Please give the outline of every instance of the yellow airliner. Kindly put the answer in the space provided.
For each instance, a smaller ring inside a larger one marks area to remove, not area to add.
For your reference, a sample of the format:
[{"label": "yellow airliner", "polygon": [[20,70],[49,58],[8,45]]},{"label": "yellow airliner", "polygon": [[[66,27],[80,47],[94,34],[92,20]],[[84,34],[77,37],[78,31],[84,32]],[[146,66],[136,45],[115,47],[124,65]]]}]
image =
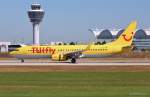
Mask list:
[{"label": "yellow airliner", "polygon": [[85,57],[100,57],[101,55],[114,54],[123,52],[123,49],[127,47],[130,47],[132,43],[135,34],[136,26],[137,28],[137,23],[134,21],[129,24],[129,25],[125,30],[119,37],[119,38],[109,43],[102,45],[96,45],[92,44],[86,45],[57,45],[39,46],[25,46],[18,48],[15,50],[10,52],[10,56],[11,55],[16,58],[21,59],[22,62],[24,62],[24,59],[33,58],[50,58],[54,61],[66,61],[70,59],[71,59],[71,63],[76,63],[76,59],[78,58]]}]

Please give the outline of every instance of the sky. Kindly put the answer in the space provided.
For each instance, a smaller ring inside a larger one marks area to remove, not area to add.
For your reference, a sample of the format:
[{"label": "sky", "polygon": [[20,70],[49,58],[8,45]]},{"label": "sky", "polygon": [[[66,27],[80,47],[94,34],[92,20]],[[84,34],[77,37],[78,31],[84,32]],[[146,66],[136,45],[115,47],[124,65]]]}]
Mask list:
[{"label": "sky", "polygon": [[40,42],[46,44],[44,43],[49,43],[52,41],[59,41],[68,42],[72,41],[79,42],[85,42],[90,41],[95,39],[93,34],[87,30],[90,29],[96,28],[103,29],[125,28],[131,21],[136,20],[138,23],[138,28],[149,28],[150,26],[150,0],[1,0],[0,7],[0,41],[8,41],[14,43],[23,43],[27,44],[32,43],[32,25],[29,20],[27,15],[27,11],[30,9],[30,5],[33,3],[38,3],[42,5],[42,7],[45,11],[45,15],[42,22],[40,26]]}]

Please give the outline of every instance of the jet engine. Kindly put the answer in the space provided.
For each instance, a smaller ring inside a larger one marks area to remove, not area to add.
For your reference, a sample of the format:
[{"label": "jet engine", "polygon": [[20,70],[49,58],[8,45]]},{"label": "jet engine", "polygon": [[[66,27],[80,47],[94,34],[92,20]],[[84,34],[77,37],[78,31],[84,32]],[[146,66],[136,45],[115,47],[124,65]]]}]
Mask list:
[{"label": "jet engine", "polygon": [[52,60],[55,61],[64,61],[68,60],[67,56],[66,56],[62,54],[53,54],[52,56]]}]

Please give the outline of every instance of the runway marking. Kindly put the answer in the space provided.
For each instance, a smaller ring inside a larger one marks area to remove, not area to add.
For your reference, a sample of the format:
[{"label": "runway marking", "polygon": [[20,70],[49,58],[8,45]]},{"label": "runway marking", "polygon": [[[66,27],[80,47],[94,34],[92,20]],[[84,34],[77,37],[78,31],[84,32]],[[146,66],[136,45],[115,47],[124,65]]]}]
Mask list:
[{"label": "runway marking", "polygon": [[13,63],[0,63],[0,66],[6,65],[15,66],[130,66],[134,65],[132,66],[141,65],[150,65],[150,63],[78,63],[74,64],[70,63],[31,63],[33,62],[21,63],[15,62]]},{"label": "runway marking", "polygon": [[84,62],[81,60],[77,61],[79,62],[75,64],[70,63],[69,61],[67,62],[55,62],[47,60],[43,61],[39,60],[26,60],[25,63],[21,63],[20,60],[0,60],[0,66],[6,65],[15,66],[130,66],[134,65],[132,66],[139,65],[150,65],[150,61],[148,60],[140,60],[142,61],[138,60],[129,60],[131,61],[123,60],[116,60],[118,61],[114,60],[105,60],[102,62],[91,62],[93,61]]}]

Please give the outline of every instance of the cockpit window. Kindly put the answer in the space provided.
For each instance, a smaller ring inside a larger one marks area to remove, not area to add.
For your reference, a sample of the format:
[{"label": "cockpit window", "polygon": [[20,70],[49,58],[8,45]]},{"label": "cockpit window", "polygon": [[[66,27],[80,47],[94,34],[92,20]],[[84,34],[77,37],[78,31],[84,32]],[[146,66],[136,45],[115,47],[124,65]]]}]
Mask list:
[{"label": "cockpit window", "polygon": [[9,49],[9,52],[16,51],[20,51],[17,49]]},{"label": "cockpit window", "polygon": [[21,47],[21,45],[9,45],[8,48],[9,53],[10,52],[14,51],[18,51],[20,50],[16,49]]}]

